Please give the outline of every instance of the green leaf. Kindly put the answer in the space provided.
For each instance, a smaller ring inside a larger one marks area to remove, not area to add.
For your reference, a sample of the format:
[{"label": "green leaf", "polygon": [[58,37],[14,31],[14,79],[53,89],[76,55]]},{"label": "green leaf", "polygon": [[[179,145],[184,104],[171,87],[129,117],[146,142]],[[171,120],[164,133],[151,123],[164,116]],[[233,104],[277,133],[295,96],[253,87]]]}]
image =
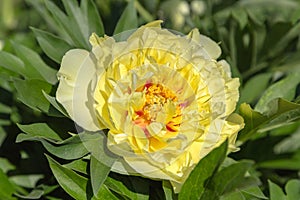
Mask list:
[{"label": "green leaf", "polygon": [[16,142],[21,142],[25,140],[30,140],[31,138],[38,137],[50,139],[57,141],[61,141],[61,139],[58,134],[54,131],[45,123],[33,123],[35,124],[25,125],[17,124],[17,125],[22,131],[26,133],[27,134],[19,134],[16,140]]},{"label": "green leaf", "polygon": [[179,200],[184,199],[199,199],[202,197],[209,182],[218,169],[221,164],[224,160],[226,156],[226,153],[228,145],[228,141],[226,141],[219,147],[210,152],[207,156],[200,160],[200,161],[190,174],[188,178],[183,185],[178,197]]},{"label": "green leaf", "polygon": [[41,174],[31,174],[29,175],[18,175],[12,176],[10,177],[10,181],[11,181],[17,185],[20,186],[28,188],[34,188],[39,180],[45,177]]},{"label": "green leaf", "polygon": [[165,195],[165,199],[168,200],[173,200],[173,191],[172,186],[169,181],[165,181],[164,179],[163,184],[163,188]]},{"label": "green leaf", "polygon": [[132,0],[130,0],[127,6],[123,12],[116,26],[114,31],[114,35],[119,34],[117,33],[122,33],[122,32],[137,28],[138,24],[137,15],[136,10],[134,6],[134,1]]},{"label": "green leaf", "polygon": [[[89,152],[86,148],[85,144],[92,142],[95,140],[95,136],[90,134],[80,133],[62,141],[54,141],[49,138],[45,137],[43,136],[45,135],[38,134],[34,135],[34,134],[27,136],[23,134],[19,134],[17,138],[17,142],[22,141],[40,141],[47,151],[56,156],[63,159],[69,160],[76,159],[80,158],[84,156]],[[51,143],[49,142],[47,141],[51,141]]]},{"label": "green leaf", "polygon": [[269,110],[268,104],[273,100],[277,98],[283,98],[287,100],[292,100],[295,96],[296,88],[297,86],[300,82],[300,73],[295,72],[289,75],[285,78],[279,81],[268,88],[260,99],[255,107],[255,110],[262,113],[263,113]]},{"label": "green leaf", "polygon": [[249,187],[245,189],[236,189],[234,192],[221,196],[220,200],[257,200],[268,199],[263,193],[258,186],[253,186],[255,187]]},{"label": "green leaf", "polygon": [[87,38],[89,37],[89,29],[86,16],[84,16],[80,9],[80,8],[77,1],[75,0],[62,0],[63,4],[68,16],[69,22],[72,26],[77,32],[72,34],[78,34],[76,35],[82,36],[79,41],[86,42],[87,42]]},{"label": "green leaf", "polygon": [[0,126],[0,147],[1,147],[3,143],[7,136],[7,134],[4,129]]},{"label": "green leaf", "polygon": [[18,99],[26,105],[33,109],[37,111],[41,111],[47,113],[49,113],[48,112],[50,108],[50,104],[44,96],[42,92],[43,91],[50,93],[52,86],[48,83],[41,80],[26,80],[16,79],[17,78],[13,79],[13,82],[18,94]]},{"label": "green leaf", "polygon": [[265,115],[253,110],[249,105],[245,103],[241,105],[239,110],[241,115],[244,119],[245,123],[245,128],[240,132],[239,136],[239,140],[244,141],[248,140],[252,137],[258,132],[263,132],[277,128],[288,124],[291,122],[296,120],[300,118],[300,105],[280,99],[276,99],[268,104],[269,109],[267,114]]},{"label": "green leaf", "polygon": [[23,199],[39,199],[43,196],[44,192],[42,189],[33,189],[30,193],[26,195],[22,195],[17,193],[15,193],[16,196]]},{"label": "green leaf", "polygon": [[262,73],[255,76],[246,82],[245,86],[242,89],[240,95],[241,93],[241,96],[239,102],[244,103],[251,103],[258,99],[265,90],[267,87],[272,74],[270,73]]},{"label": "green leaf", "polygon": [[105,185],[111,190],[123,196],[127,199],[128,198],[134,200],[145,200],[149,199],[148,193],[149,193],[148,189],[149,187],[148,183],[144,180],[140,178],[138,178],[126,177],[126,180],[119,177],[118,180],[110,177],[106,177],[108,178],[105,181]]},{"label": "green leaf", "polygon": [[242,29],[246,26],[248,22],[248,18],[246,10],[241,7],[237,7],[232,10],[232,15],[234,19],[238,21],[240,28],[241,29]]},{"label": "green leaf", "polygon": [[118,198],[112,194],[112,192],[108,189],[106,185],[102,185],[102,187],[100,189],[98,195],[97,193],[97,197],[93,197],[92,200],[96,199],[99,200],[109,199],[110,200],[118,200]]},{"label": "green leaf", "polygon": [[90,33],[94,31],[97,35],[102,36],[104,35],[104,27],[100,16],[96,5],[94,2],[95,1],[88,0],[84,0],[82,1],[81,2],[81,11],[85,17],[86,15],[87,17],[87,19]]},{"label": "green leaf", "polygon": [[[67,13],[72,15],[68,16],[59,9],[52,1],[46,0],[45,0],[45,4],[49,12],[51,12],[52,16],[54,20],[59,26],[60,28],[64,30],[63,32],[67,33],[69,39],[70,37],[72,42],[71,46],[77,46],[75,47],[89,49],[88,39],[88,35],[85,30],[81,29],[81,27],[87,27],[87,23],[83,20],[83,24],[79,25],[76,20],[82,21],[84,18],[80,12],[76,13],[77,12],[75,11],[79,9],[77,1],[74,5],[70,2],[63,2],[65,6],[72,6],[70,7],[72,8],[66,7]],[[72,3],[76,1],[72,0]],[[71,16],[74,15],[76,16]]]},{"label": "green leaf", "polygon": [[295,180],[289,180],[285,187],[285,190],[287,194],[287,200],[291,200],[300,199],[300,180],[299,180],[293,179]]},{"label": "green leaf", "polygon": [[227,192],[231,192],[235,190],[237,185],[243,181],[246,173],[253,163],[248,161],[243,161],[231,165],[219,171],[217,174],[212,177],[204,191],[203,196],[202,194],[201,199],[206,200],[212,199],[210,200],[212,200],[220,198],[220,196]]},{"label": "green leaf", "polygon": [[29,77],[36,78],[41,78],[40,74],[34,69],[27,68],[29,69],[25,70],[25,66],[22,60],[19,58],[9,53],[4,51],[0,51],[0,67],[4,68],[8,70],[16,73],[25,77],[26,78],[31,78]]},{"label": "green leaf", "polygon": [[75,160],[69,163],[62,165],[68,168],[86,175],[88,174],[87,171],[88,166],[88,162],[82,159],[77,159],[79,160]]},{"label": "green leaf", "polygon": [[12,164],[11,164],[7,158],[4,158],[0,157],[0,169],[5,173],[6,173],[11,170],[14,170],[16,167]]},{"label": "green leaf", "polygon": [[95,197],[100,198],[98,195],[100,190],[110,171],[111,167],[104,164],[94,156],[92,154],[91,156],[90,163],[90,167],[91,181],[93,192]]},{"label": "green leaf", "polygon": [[241,190],[243,194],[247,194],[249,196],[259,199],[268,199],[261,190],[258,186],[253,186],[255,187],[251,187]]},{"label": "green leaf", "polygon": [[300,159],[294,156],[292,158],[282,159],[278,159],[265,161],[258,163],[258,166],[261,168],[272,169],[276,169],[276,170],[280,169],[285,170],[299,170],[300,168]]},{"label": "green leaf", "polygon": [[274,147],[274,152],[278,154],[285,153],[290,153],[295,151],[299,149],[300,149],[300,128],[298,128],[298,130],[290,136],[285,138],[277,144]]},{"label": "green leaf", "polygon": [[32,31],[33,31],[36,38],[43,51],[47,54],[46,55],[56,62],[59,63],[61,62],[62,58],[66,52],[72,48],[68,43],[52,34],[48,32],[38,29],[31,27]]},{"label": "green leaf", "polygon": [[[56,98],[51,96],[46,93],[44,92],[46,91],[42,91],[42,92],[44,96],[55,109],[61,113],[66,117],[70,118],[65,109],[60,105],[56,99]],[[59,117],[58,115],[55,116]],[[52,109],[48,110],[51,111],[51,110]],[[55,113],[54,110],[53,113]],[[52,112],[51,113],[52,115]]]},{"label": "green leaf", "polygon": [[[53,85],[57,83],[57,76],[56,78],[57,71],[54,69],[45,64],[45,63],[36,52],[20,44],[16,43],[13,42],[13,46],[15,50],[18,57],[22,59],[25,65],[25,70],[30,69],[34,69],[39,73],[42,78],[41,80],[44,80]],[[32,79],[36,77],[30,77]]]},{"label": "green leaf", "polygon": [[85,139],[86,140],[90,140],[93,138],[89,138],[86,136],[82,136],[82,134],[78,134],[61,142],[57,142],[55,146],[45,140],[40,140],[43,145],[46,149],[47,151],[56,156],[63,159],[70,160],[77,159],[82,157],[89,153],[84,144]]},{"label": "green leaf", "polygon": [[15,199],[17,198],[13,198],[12,195],[15,191],[15,187],[10,181],[6,175],[2,170],[1,168],[0,170],[0,189],[1,187],[0,194],[0,199],[5,199],[9,200],[11,199]]},{"label": "green leaf", "polygon": [[81,135],[86,137],[90,137],[92,139],[84,140],[84,144],[88,151],[99,161],[101,161],[102,164],[110,168],[118,157],[118,156],[112,153],[107,147],[107,138],[104,132],[100,131],[99,131],[95,133],[84,132],[86,133],[81,134]]},{"label": "green leaf", "polygon": [[8,114],[12,112],[12,111],[11,107],[7,106],[8,105],[2,104],[0,101],[0,113],[3,113]]},{"label": "green leaf", "polygon": [[284,193],[280,187],[269,180],[268,183],[269,183],[270,193],[270,200],[286,200],[286,197]]},{"label": "green leaf", "polygon": [[81,200],[87,199],[87,194],[86,192],[88,180],[86,178],[79,175],[73,171],[65,167],[64,167],[50,157],[46,155],[47,158],[51,169],[54,175],[54,176],[61,187],[71,196],[75,199],[83,199]]}]

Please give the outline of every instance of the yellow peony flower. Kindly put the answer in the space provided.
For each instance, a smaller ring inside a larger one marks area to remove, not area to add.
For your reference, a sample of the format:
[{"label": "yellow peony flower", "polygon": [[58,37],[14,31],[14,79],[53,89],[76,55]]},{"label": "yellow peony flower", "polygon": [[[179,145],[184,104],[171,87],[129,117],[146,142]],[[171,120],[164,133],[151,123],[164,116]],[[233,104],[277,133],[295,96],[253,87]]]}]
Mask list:
[{"label": "yellow peony flower", "polygon": [[238,91],[239,83],[238,78],[231,78],[230,68],[225,60],[215,61],[221,54],[220,47],[208,37],[201,35],[196,28],[185,36],[176,35],[167,30],[160,27],[161,21],[155,21],[137,29],[126,40],[117,42],[113,37],[100,37],[94,34],[89,38],[93,47],[91,52],[79,49],[71,50],[64,55],[58,75],[60,81],[57,91],[57,99],[64,107],[70,116],[78,125],[87,130],[94,131],[109,129],[107,146],[114,153],[121,157],[112,167],[113,171],[124,174],[137,174],[149,178],[170,180],[174,188],[175,192],[179,192],[182,185],[194,167],[202,158],[228,138],[230,151],[236,150],[235,143],[238,131],[243,128],[243,120],[238,114],[231,114],[235,109],[239,95]]}]

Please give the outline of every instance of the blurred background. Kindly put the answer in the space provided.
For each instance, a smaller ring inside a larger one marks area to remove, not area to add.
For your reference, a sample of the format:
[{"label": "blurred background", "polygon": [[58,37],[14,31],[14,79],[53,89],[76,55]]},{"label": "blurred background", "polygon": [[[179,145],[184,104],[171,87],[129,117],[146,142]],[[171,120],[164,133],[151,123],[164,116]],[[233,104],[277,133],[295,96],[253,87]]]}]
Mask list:
[{"label": "blurred background", "polygon": [[[207,35],[219,43],[223,52],[221,58],[225,59],[231,64],[233,77],[239,77],[241,82],[241,94],[239,105],[244,102],[248,103],[253,107],[260,106],[260,98],[269,98],[264,96],[264,92],[273,89],[272,97],[281,97],[299,104],[300,100],[299,74],[300,70],[300,0],[172,0],[135,0],[134,5],[138,18],[138,26],[160,18],[164,21],[163,27],[186,34],[193,28],[198,28],[202,34]],[[16,124],[24,124],[42,122],[47,122],[55,130],[67,130],[74,125],[69,119],[48,116],[39,111],[31,109],[20,101],[20,97],[12,83],[12,77],[18,77],[18,73],[1,66],[1,62],[4,58],[0,56],[0,199],[8,198],[3,191],[17,191],[20,199],[29,194],[32,189],[38,186],[43,187],[48,199],[65,199],[69,198],[62,189],[58,188],[49,168],[44,155],[46,151],[40,143],[27,141],[19,143],[15,142],[17,136],[21,131]],[[259,137],[254,138],[243,145],[240,152],[231,156],[237,159],[253,159],[256,164],[256,172],[262,183],[261,187],[265,194],[268,195],[267,180],[269,179],[283,187],[290,178],[299,178],[300,166],[300,137],[299,121],[287,123],[281,128],[264,131]],[[15,50],[12,46],[13,43],[19,43],[37,52],[49,66],[58,69],[59,64],[50,59],[42,50],[30,26],[58,35],[58,31],[43,13],[43,0],[0,0],[0,49],[8,53],[15,54]],[[113,35],[115,27],[124,9],[129,1],[123,0],[94,0],[102,18],[106,35]],[[59,0],[52,0],[55,4],[63,10],[63,3]]]}]

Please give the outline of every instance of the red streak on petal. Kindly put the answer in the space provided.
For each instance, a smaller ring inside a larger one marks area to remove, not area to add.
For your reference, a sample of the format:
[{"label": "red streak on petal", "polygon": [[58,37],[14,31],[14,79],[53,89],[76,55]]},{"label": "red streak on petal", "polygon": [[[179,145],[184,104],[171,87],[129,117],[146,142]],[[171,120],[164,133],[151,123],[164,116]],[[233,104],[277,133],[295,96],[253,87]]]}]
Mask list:
[{"label": "red streak on petal", "polygon": [[139,116],[143,116],[144,114],[145,113],[141,110],[136,111],[134,112]]},{"label": "red streak on petal", "polygon": [[166,127],[167,130],[171,132],[176,132],[176,130],[175,130],[167,124]]},{"label": "red streak on petal", "polygon": [[148,80],[144,86],[144,88],[148,89],[150,87],[153,85],[150,81],[148,83]]},{"label": "red streak on petal", "polygon": [[144,132],[146,137],[148,138],[152,137],[151,136],[149,132],[146,128],[147,127],[144,127],[142,128]]}]

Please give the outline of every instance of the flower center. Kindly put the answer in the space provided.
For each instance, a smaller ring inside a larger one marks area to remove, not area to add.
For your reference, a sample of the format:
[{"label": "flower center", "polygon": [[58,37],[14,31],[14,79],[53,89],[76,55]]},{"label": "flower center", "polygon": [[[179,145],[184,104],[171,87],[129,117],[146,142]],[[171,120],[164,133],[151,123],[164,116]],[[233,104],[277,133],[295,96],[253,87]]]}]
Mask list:
[{"label": "flower center", "polygon": [[[173,132],[177,131],[173,125],[179,126],[180,123],[173,123],[175,118],[181,117],[181,109],[180,105],[175,106],[175,104],[178,100],[176,95],[169,89],[160,84],[146,83],[145,85],[135,90],[138,92],[144,92],[145,102],[141,109],[135,112],[137,116],[134,121],[136,125],[144,127],[157,120],[158,114],[166,111],[165,115],[171,115],[171,119],[166,123],[166,129]],[[165,108],[167,103],[174,109]]]},{"label": "flower center", "polygon": [[155,121],[158,113],[163,110],[163,106],[167,103],[168,99],[170,101],[176,102],[177,101],[177,97],[176,96],[172,91],[165,87],[160,84],[153,84],[149,83],[144,86],[146,90],[145,97],[145,104],[143,108],[143,110],[145,117],[148,121]]}]

